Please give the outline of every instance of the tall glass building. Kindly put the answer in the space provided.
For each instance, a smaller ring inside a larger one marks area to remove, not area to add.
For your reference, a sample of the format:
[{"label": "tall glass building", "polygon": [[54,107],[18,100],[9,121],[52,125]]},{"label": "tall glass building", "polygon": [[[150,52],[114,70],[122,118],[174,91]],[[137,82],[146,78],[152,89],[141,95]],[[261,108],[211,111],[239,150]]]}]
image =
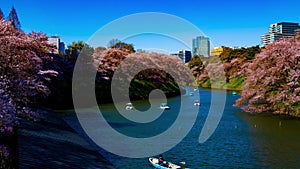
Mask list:
[{"label": "tall glass building", "polygon": [[261,36],[261,47],[265,46],[284,37],[291,37],[295,36],[295,31],[296,29],[300,29],[299,23],[284,22],[280,22],[280,23],[271,24],[268,30],[268,33]]},{"label": "tall glass building", "polygon": [[192,50],[193,56],[200,56],[209,57],[210,55],[210,41],[208,37],[203,36],[199,36],[194,39],[193,40],[192,45],[193,43]]}]

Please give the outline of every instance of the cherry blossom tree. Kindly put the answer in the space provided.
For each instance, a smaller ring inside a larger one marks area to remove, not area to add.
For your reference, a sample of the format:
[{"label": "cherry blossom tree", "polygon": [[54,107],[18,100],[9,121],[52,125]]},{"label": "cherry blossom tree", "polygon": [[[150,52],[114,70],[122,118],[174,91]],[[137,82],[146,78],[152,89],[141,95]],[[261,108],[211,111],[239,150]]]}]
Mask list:
[{"label": "cherry blossom tree", "polygon": [[50,91],[46,84],[50,84],[51,77],[56,76],[58,72],[47,69],[47,65],[51,62],[52,58],[48,54],[53,48],[48,44],[46,35],[34,32],[27,34],[17,29],[12,21],[8,22],[2,19],[0,22],[0,93],[0,127],[1,133],[5,133],[6,131],[10,131],[12,126],[16,125],[17,122],[16,117],[21,116],[31,119],[36,120],[39,115],[29,109],[30,105],[42,97],[49,95]]},{"label": "cherry blossom tree", "polygon": [[94,61],[94,65],[98,67],[98,72],[110,79],[112,78],[113,74],[118,68],[118,67],[124,59],[128,60],[126,64],[122,64],[121,69],[124,76],[126,76],[130,72],[140,70],[146,67],[153,65],[153,67],[157,67],[161,70],[166,70],[170,73],[174,75],[178,75],[176,78],[184,81],[188,79],[191,80],[190,74],[190,70],[181,62],[179,58],[163,54],[155,53],[147,53],[143,52],[133,53],[129,50],[123,50],[111,48],[107,50],[102,49],[100,52],[94,53],[93,59]]},{"label": "cherry blossom tree", "polygon": [[[119,80],[126,80],[131,82],[130,91],[140,91],[136,93],[132,92],[133,99],[143,99],[148,98],[149,93],[154,89],[158,88],[163,90],[169,96],[175,95],[179,94],[179,85],[188,85],[188,83],[192,83],[192,79],[190,71],[182,62],[179,58],[162,54],[156,53],[149,53],[141,52],[133,53],[125,48],[121,49],[116,48],[102,49],[96,49],[93,56],[93,65],[97,68],[98,72],[96,80],[96,84],[101,84],[95,86],[101,88],[98,90],[96,90],[97,96],[103,98],[109,95],[103,92],[111,90],[106,86],[110,86],[110,81],[111,81],[116,70],[118,70],[122,76]],[[115,90],[122,90],[122,86],[117,86]],[[131,77],[131,72],[135,72],[136,74],[134,78]],[[179,79],[179,80],[175,82],[175,79]],[[187,82],[184,84],[180,82]],[[122,62],[125,60],[126,58],[126,62]],[[171,74],[175,76],[174,78]],[[144,90],[139,90],[141,88]]]},{"label": "cherry blossom tree", "polygon": [[300,117],[300,47],[299,34],[294,38],[282,39],[269,45],[258,54],[253,61],[244,64],[239,74],[246,77],[245,83],[241,94],[241,98],[236,101],[236,106],[241,106],[245,111],[253,113],[262,113],[267,112],[275,114],[285,114]]}]

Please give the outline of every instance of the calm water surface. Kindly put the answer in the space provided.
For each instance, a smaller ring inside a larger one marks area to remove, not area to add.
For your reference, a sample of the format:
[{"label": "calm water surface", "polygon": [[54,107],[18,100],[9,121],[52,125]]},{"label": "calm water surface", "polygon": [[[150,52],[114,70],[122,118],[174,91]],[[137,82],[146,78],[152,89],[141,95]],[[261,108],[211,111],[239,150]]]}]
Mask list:
[{"label": "calm water surface", "polygon": [[[196,122],[188,135],[176,146],[167,152],[163,153],[165,159],[177,164],[183,161],[187,163],[182,167],[193,168],[300,168],[300,121],[284,119],[277,117],[271,117],[251,116],[232,106],[239,96],[232,95],[230,92],[227,93],[226,106],[220,123],[213,135],[203,144],[198,143],[198,139],[210,106],[212,104],[210,99],[212,90],[201,89],[193,96],[187,95],[182,97],[191,103],[182,106],[187,117],[192,109],[196,109],[193,105],[195,98],[200,93],[200,100],[201,104]],[[180,97],[176,97],[167,100],[171,110],[165,111],[159,119],[147,124],[138,124],[130,122],[118,115],[112,104],[108,104],[100,106],[101,110],[106,118],[115,129],[122,133],[132,137],[148,137],[156,135],[163,132],[173,123],[176,118],[180,104]],[[147,158],[134,159],[117,156],[100,149],[98,150],[119,169],[154,169],[149,163]],[[133,102],[136,108],[142,110],[146,109],[149,105],[146,101]],[[163,140],[163,142],[168,142],[168,140]]]}]

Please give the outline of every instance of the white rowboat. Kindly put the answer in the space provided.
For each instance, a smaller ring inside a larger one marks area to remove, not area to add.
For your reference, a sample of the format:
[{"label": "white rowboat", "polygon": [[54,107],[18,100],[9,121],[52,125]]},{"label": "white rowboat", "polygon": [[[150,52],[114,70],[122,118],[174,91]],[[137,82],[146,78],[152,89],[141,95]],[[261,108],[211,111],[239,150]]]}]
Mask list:
[{"label": "white rowboat", "polygon": [[176,165],[170,162],[167,162],[167,166],[159,165],[158,162],[159,160],[156,158],[149,158],[149,162],[157,169],[181,169],[181,166]]}]

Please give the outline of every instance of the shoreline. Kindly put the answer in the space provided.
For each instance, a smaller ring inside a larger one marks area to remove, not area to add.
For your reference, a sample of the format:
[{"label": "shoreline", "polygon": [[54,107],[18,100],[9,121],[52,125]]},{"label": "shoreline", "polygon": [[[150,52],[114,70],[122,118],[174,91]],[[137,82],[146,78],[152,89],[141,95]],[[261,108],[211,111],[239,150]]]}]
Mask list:
[{"label": "shoreline", "polygon": [[38,122],[34,122],[22,119],[20,121],[20,125],[18,128],[18,144],[19,164],[19,168],[66,168],[102,168],[115,169],[115,167],[89,143],[73,129],[56,113],[50,110],[43,110],[43,114],[41,120]]}]

